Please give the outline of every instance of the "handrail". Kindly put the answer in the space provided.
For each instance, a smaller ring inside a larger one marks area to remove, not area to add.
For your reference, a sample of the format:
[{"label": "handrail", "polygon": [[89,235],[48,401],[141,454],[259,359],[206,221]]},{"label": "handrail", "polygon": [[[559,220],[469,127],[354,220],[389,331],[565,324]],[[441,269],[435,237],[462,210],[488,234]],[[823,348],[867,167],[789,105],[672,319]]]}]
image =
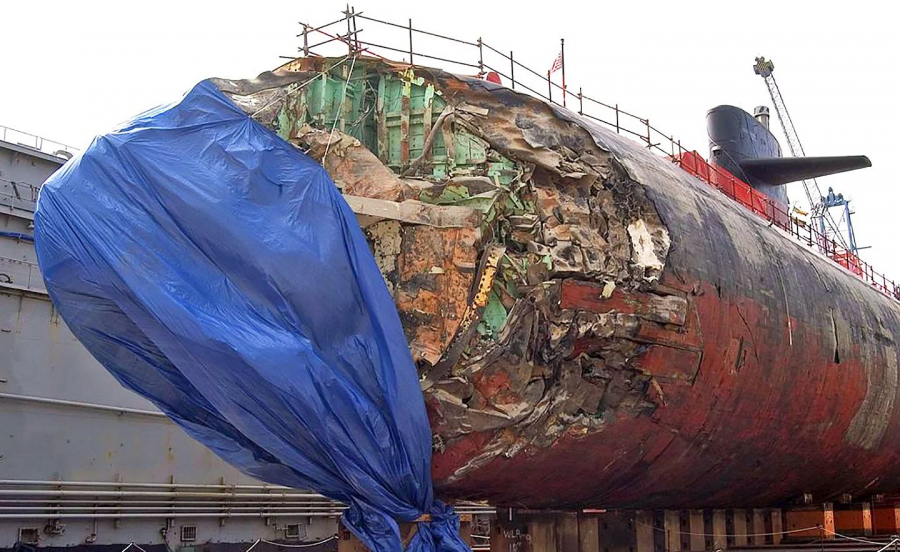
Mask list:
[{"label": "handrail", "polygon": [[[79,149],[57,141],[49,140],[37,135],[27,132],[18,130],[8,126],[0,125],[0,140],[25,146],[51,155],[55,155],[57,151],[64,151],[70,154],[78,153]],[[22,140],[28,140],[24,143]]]},{"label": "handrail", "polygon": [[[681,141],[653,126],[648,119],[621,109],[617,104],[612,105],[585,95],[579,87],[577,94],[569,87],[553,82],[551,75],[538,72],[515,59],[513,50],[508,55],[480,38],[474,42],[414,28],[411,20],[406,24],[393,23],[356,12],[353,7],[348,7],[341,18],[328,24],[316,27],[303,23],[303,47],[298,48],[302,54],[310,55],[309,36],[316,32],[333,39],[317,45],[341,43],[347,50],[343,55],[366,53],[381,57],[371,49],[379,49],[409,55],[409,64],[414,65],[415,56],[453,64],[478,70],[478,76],[483,76],[489,71],[509,81],[513,89],[518,87],[539,98],[556,105],[566,106],[565,97],[578,100],[578,113],[583,116],[642,142],[646,148],[673,161],[693,175],[713,186],[723,193],[810,247],[815,245],[822,254],[890,297],[900,301],[900,287],[852,252],[842,248],[832,239],[793,217],[786,207],[757,192],[750,204],[735,193],[736,185],[750,186],[723,169],[708,162],[697,153],[682,146]],[[414,32],[472,48],[473,57],[477,52],[478,62],[456,60],[415,51],[412,44]],[[373,23],[409,31],[409,41],[403,48],[362,41],[356,23],[357,18]],[[485,53],[497,56],[509,65],[509,76],[485,60]],[[543,84],[526,84],[520,76],[516,77],[515,67],[523,68],[533,83],[535,78]],[[610,111],[610,116],[584,112],[586,103]],[[347,31],[330,33],[324,29],[346,22]],[[562,102],[554,99],[553,89],[563,91]],[[687,155],[697,171],[686,166]],[[545,86],[546,95],[536,89]],[[705,167],[696,167],[700,159]],[[723,184],[730,183],[730,189]]]},{"label": "handrail", "polygon": [[[879,291],[895,299],[900,301],[900,288],[895,281],[887,279],[886,275],[876,272],[873,267],[861,259],[854,253],[841,247],[835,240],[820,232],[811,225],[792,217],[787,207],[752,189],[749,185],[722,168],[707,162],[696,152],[685,152],[679,148],[679,153],[672,158],[684,170],[710,185],[780,229],[790,234],[798,241],[811,247],[815,245],[823,255],[852,273]],[[750,204],[746,203],[749,197]]]}]

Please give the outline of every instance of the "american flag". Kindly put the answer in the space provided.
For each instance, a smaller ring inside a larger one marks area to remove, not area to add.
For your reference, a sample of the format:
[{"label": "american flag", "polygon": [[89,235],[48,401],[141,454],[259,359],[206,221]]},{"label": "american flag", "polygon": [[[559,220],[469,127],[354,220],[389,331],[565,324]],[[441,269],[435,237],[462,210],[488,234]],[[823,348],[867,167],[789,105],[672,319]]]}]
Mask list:
[{"label": "american flag", "polygon": [[550,70],[551,74],[561,69],[562,67],[563,62],[562,57],[562,51],[560,51],[560,52],[554,61]]}]

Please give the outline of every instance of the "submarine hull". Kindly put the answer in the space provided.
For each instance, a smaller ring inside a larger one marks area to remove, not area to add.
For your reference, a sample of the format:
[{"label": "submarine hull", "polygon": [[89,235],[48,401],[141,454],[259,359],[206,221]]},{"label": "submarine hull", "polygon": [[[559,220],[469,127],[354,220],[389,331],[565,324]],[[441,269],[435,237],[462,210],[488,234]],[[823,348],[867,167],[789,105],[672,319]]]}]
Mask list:
[{"label": "submarine hull", "polygon": [[[900,305],[895,301],[661,157],[579,115],[494,84],[422,68],[375,60],[357,60],[353,84],[367,80],[378,95],[376,107],[343,116],[363,123],[336,135],[325,110],[319,119],[303,96],[347,76],[325,74],[333,60],[307,58],[288,63],[279,74],[255,81],[217,83],[240,107],[322,161],[345,194],[416,206],[423,214],[437,207],[464,214],[479,206],[478,218],[394,217],[383,215],[362,222],[401,317],[420,376],[434,436],[433,473],[437,492],[445,497],[532,508],[682,508],[775,506],[808,492],[821,502],[846,492],[857,498],[900,490],[897,336],[900,332]],[[272,90],[315,80],[298,95],[281,99]]]},{"label": "submarine hull", "polygon": [[[778,505],[806,493],[823,502],[845,493],[860,498],[899,490],[900,416],[895,406],[898,394],[898,353],[895,339],[900,331],[899,304],[809,248],[780,233],[664,160],[596,125],[567,114],[603,148],[613,153],[644,187],[669,232],[672,244],[659,282],[686,297],[690,323],[674,335],[646,338],[648,345],[634,360],[640,371],[654,375],[662,400],[651,415],[613,419],[602,432],[586,436],[566,434],[548,448],[525,450],[511,458],[499,458],[457,480],[453,475],[466,456],[485,445],[485,435],[469,435],[452,450],[434,458],[437,489],[454,496],[552,508],[595,506],[621,508],[741,507]],[[561,308],[607,313],[611,305],[601,298],[601,287],[566,279],[562,281]]]}]

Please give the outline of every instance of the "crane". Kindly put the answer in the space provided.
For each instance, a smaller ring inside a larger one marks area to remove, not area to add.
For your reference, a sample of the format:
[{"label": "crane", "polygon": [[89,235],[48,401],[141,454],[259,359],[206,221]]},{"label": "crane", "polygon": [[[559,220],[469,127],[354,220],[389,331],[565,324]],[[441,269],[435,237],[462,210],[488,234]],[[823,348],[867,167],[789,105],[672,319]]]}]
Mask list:
[{"label": "crane", "polygon": [[[788,147],[793,157],[806,157],[805,152],[773,74],[774,66],[773,62],[762,57],[757,57],[755,61],[754,72],[763,78],[766,84],[777,115],[787,140]],[[831,205],[822,194],[815,177],[801,181],[803,185],[810,207],[810,222],[818,226],[823,235],[830,235],[846,250],[850,250],[856,255],[855,244],[850,248],[839,229],[839,225],[834,220],[829,211]]]}]

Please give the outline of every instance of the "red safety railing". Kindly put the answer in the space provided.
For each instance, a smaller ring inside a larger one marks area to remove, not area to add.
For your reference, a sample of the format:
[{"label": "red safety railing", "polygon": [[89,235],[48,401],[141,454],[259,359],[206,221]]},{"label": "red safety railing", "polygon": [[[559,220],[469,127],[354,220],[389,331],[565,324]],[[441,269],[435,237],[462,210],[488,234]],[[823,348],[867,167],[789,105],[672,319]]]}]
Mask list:
[{"label": "red safety railing", "polygon": [[[608,127],[639,142],[645,147],[679,164],[681,168],[714,187],[746,208],[810,247],[815,247],[824,255],[888,296],[900,300],[900,286],[831,238],[791,214],[787,206],[766,196],[724,169],[708,162],[698,153],[682,147],[681,141],[651,125],[649,120],[621,109],[617,104],[608,104],[586,96],[579,87],[577,94],[570,87],[554,82],[549,72],[538,72],[521,63],[510,50],[507,54],[479,38],[473,42],[414,28],[410,19],[407,24],[398,24],[374,18],[348,7],[341,18],[319,27],[302,23],[302,45],[299,49],[303,56],[318,56],[335,55],[335,51],[325,52],[322,48],[337,46],[345,49],[338,55],[350,56],[364,54],[387,59],[379,50],[395,57],[399,54],[412,66],[419,58],[451,65],[456,72],[469,73],[476,72],[480,78],[505,78],[512,89],[521,90],[556,105],[567,106],[567,97],[572,103],[570,109],[575,110],[576,104],[578,114]],[[395,33],[394,40],[402,36],[395,45],[375,43],[361,38],[363,29],[358,27],[359,21],[368,25],[379,25]],[[441,56],[424,53],[421,44],[426,41],[441,44]],[[467,60],[455,60],[443,51],[454,50],[464,55]],[[469,56],[477,54],[477,63]],[[317,35],[325,38],[315,43]],[[564,55],[562,71],[565,75]]]},{"label": "red safety railing", "polygon": [[852,252],[840,246],[835,240],[820,232],[804,221],[792,216],[787,206],[761,193],[725,169],[706,161],[697,151],[678,154],[673,159],[682,169],[710,185],[757,215],[811,247],[816,246],[825,256],[854,274],[876,289],[900,301],[900,289],[894,281],[890,280]]}]

